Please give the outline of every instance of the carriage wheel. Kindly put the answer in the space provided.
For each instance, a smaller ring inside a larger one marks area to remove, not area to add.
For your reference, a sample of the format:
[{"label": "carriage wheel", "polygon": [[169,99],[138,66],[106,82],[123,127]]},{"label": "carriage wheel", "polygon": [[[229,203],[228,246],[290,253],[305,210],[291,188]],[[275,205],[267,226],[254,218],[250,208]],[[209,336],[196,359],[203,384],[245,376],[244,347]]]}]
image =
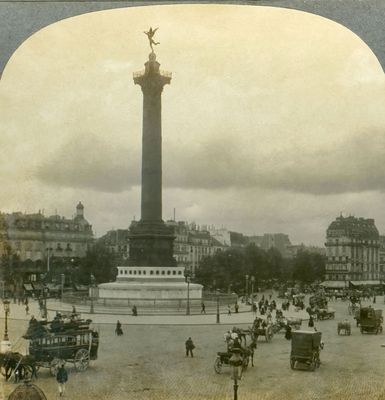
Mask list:
[{"label": "carriage wheel", "polygon": [[84,349],[81,349],[76,352],[74,361],[75,369],[78,371],[83,371],[87,369],[89,364],[90,358],[88,350]]},{"label": "carriage wheel", "polygon": [[290,365],[291,369],[293,369],[294,371],[295,367],[295,362],[296,362],[294,358],[290,358]]},{"label": "carriage wheel", "polygon": [[316,357],[314,354],[313,357],[311,361],[311,363],[309,367],[309,368],[311,371],[315,371],[317,364]]},{"label": "carriage wheel", "polygon": [[222,370],[222,363],[220,357],[217,357],[214,363],[214,369],[217,374],[220,374]]}]

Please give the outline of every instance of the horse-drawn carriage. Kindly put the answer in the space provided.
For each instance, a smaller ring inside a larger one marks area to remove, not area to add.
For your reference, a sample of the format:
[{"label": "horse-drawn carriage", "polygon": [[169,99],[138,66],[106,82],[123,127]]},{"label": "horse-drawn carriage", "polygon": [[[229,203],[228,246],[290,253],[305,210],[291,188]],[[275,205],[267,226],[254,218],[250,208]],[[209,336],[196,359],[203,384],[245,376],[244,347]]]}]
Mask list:
[{"label": "horse-drawn carriage", "polygon": [[349,321],[347,320],[343,321],[338,322],[337,327],[337,331],[338,335],[341,335],[343,330],[344,334],[350,336],[351,334],[351,325]]},{"label": "horse-drawn carriage", "polygon": [[319,355],[320,351],[323,347],[321,340],[322,335],[321,332],[299,331],[292,332],[291,344],[290,365],[293,370],[300,364],[306,365],[311,371],[313,371],[320,366],[320,359]]},{"label": "horse-drawn carriage", "polygon": [[[251,365],[254,366],[253,361],[254,351],[256,348],[256,341],[252,335],[251,329],[245,330],[238,329],[234,327],[232,331],[225,334],[225,339],[227,346],[227,352],[217,352],[217,356],[214,363],[214,369],[217,374],[221,374],[223,366],[227,365],[230,366],[231,364],[230,360],[235,351],[239,354],[243,372],[247,368],[251,360]],[[251,343],[247,345],[246,335],[251,335]],[[241,342],[243,338],[244,346],[242,346]]]},{"label": "horse-drawn carriage", "polygon": [[382,323],[383,321],[382,310],[375,310],[371,307],[360,308],[358,316],[356,316],[357,322],[360,326],[360,330],[363,335],[364,332],[377,334],[383,331]]},{"label": "horse-drawn carriage", "polygon": [[90,327],[91,320],[84,320],[73,317],[63,319],[60,315],[50,322],[31,320],[27,331],[23,337],[29,341],[29,355],[23,355],[19,353],[11,352],[1,356],[0,361],[0,372],[4,375],[6,379],[9,379],[13,373],[18,373],[20,378],[34,373],[40,368],[49,368],[52,375],[55,375],[60,364],[67,362],[73,363],[76,371],[83,371],[88,368],[90,360],[97,359],[99,336],[98,332]]},{"label": "horse-drawn carriage", "polygon": [[269,321],[264,320],[260,318],[256,318],[251,329],[251,336],[256,342],[259,336],[264,336],[266,341],[266,342],[270,342],[272,339],[274,335],[273,328],[273,324]]},{"label": "horse-drawn carriage", "polygon": [[315,313],[317,320],[323,320],[334,319],[335,317],[335,311],[330,309],[317,309],[316,308]]}]

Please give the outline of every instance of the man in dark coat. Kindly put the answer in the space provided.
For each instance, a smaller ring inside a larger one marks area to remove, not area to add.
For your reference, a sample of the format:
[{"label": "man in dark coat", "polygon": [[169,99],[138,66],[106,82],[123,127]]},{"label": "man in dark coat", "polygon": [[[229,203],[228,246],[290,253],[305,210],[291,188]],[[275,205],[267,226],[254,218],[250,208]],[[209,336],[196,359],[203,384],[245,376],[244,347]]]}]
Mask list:
[{"label": "man in dark coat", "polygon": [[56,379],[58,383],[59,396],[63,396],[64,394],[65,388],[65,384],[68,380],[68,374],[64,367],[64,364],[62,364],[58,370],[56,375]]},{"label": "man in dark coat", "polygon": [[191,357],[193,357],[193,350],[195,347],[195,346],[190,336],[185,343],[186,352],[186,356],[187,358],[190,353]]},{"label": "man in dark coat", "polygon": [[286,325],[286,328],[285,337],[287,340],[291,340],[292,334],[291,330],[292,332],[292,330],[290,326],[288,325]]}]

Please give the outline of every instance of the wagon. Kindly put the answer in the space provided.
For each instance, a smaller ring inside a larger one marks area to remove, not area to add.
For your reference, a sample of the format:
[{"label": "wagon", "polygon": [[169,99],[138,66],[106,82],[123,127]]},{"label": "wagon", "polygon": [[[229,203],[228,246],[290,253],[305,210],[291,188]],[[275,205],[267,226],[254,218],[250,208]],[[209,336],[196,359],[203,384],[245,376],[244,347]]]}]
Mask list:
[{"label": "wagon", "polygon": [[366,332],[367,333],[373,333],[377,334],[383,330],[382,324],[383,320],[382,314],[382,310],[375,310],[370,307],[360,308],[359,318],[360,330],[362,334]]},{"label": "wagon", "polygon": [[90,327],[92,320],[73,319],[65,319],[57,318],[53,321],[47,323],[36,321],[30,325],[27,332],[23,337],[29,340],[29,355],[35,359],[35,364],[37,368],[41,367],[50,369],[51,374],[55,375],[60,364],[67,362],[72,363],[77,371],[83,371],[87,369],[91,360],[96,360],[98,351],[99,339],[99,333]]},{"label": "wagon", "polygon": [[321,350],[323,346],[321,340],[322,334],[321,332],[299,331],[292,331],[291,346],[290,363],[291,369],[296,369],[299,364],[305,365],[312,371],[313,371],[320,366],[320,359],[319,355]]},{"label": "wagon", "polygon": [[[224,365],[229,366],[230,366],[230,359],[233,353],[230,350],[226,352],[217,352],[217,356],[214,363],[214,369],[217,374],[221,374]],[[248,367],[249,363],[250,355],[248,351],[247,350],[244,352],[240,353],[240,354],[242,361],[242,370],[244,370]]]},{"label": "wagon", "polygon": [[258,338],[258,336],[264,336],[266,341],[266,342],[270,342],[272,339],[274,335],[273,330],[273,325],[271,324],[266,325],[268,326],[262,326],[254,328],[253,333],[255,340],[259,339]]},{"label": "wagon", "polygon": [[341,335],[342,330],[344,333],[344,335],[346,335],[350,336],[351,334],[351,325],[349,321],[341,321],[343,322],[338,322],[337,329],[338,336],[339,335]]},{"label": "wagon", "polygon": [[324,309],[318,309],[317,308],[316,313],[317,320],[321,320],[334,319],[335,317],[335,312],[334,310]]}]

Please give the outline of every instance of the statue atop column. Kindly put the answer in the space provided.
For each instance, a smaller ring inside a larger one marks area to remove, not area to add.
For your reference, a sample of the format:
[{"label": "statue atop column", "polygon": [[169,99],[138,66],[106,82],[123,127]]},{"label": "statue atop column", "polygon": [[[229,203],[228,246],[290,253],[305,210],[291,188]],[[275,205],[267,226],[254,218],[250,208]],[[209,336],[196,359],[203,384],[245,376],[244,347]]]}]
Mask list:
[{"label": "statue atop column", "polygon": [[153,38],[153,37],[158,29],[159,28],[152,29],[152,27],[151,26],[148,32],[143,31],[147,36],[149,40],[149,44],[152,51],[153,52],[154,52],[153,47],[153,45],[157,45],[161,43],[157,42],[155,42]]}]

